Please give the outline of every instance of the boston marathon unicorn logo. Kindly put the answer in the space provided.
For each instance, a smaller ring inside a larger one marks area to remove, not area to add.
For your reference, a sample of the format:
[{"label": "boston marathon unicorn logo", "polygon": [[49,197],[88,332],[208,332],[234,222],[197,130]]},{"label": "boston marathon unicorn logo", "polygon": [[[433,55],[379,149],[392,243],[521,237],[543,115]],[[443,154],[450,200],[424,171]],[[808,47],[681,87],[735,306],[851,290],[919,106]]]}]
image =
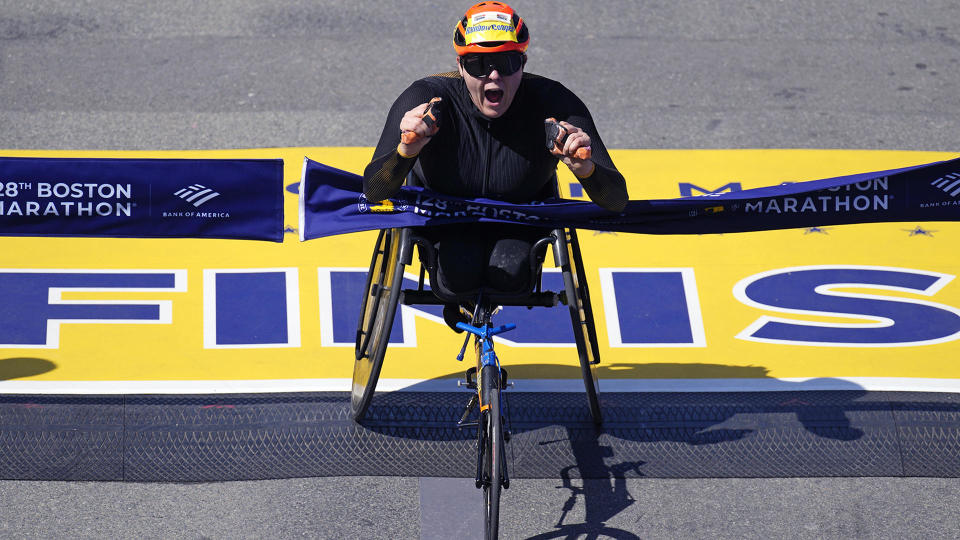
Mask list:
[{"label": "boston marathon unicorn logo", "polygon": [[397,213],[406,211],[408,207],[407,201],[403,198],[399,198],[395,200],[391,199],[387,199],[382,201],[371,203],[364,194],[360,194],[358,204],[358,209],[360,213]]}]

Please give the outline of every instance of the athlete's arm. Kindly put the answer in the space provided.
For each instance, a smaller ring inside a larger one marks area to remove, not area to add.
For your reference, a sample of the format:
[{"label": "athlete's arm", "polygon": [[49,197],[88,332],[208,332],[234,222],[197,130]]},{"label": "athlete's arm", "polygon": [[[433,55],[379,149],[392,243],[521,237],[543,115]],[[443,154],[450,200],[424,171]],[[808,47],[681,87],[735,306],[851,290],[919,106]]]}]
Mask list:
[{"label": "athlete's arm", "polygon": [[[563,97],[567,109],[564,114],[556,116],[569,133],[564,144],[562,162],[573,172],[591,200],[605,209],[617,212],[622,211],[629,199],[624,178],[614,165],[605,146],[596,129],[592,117],[584,104],[571,92],[561,87],[564,92],[559,92]],[[572,157],[578,148],[591,147],[591,158],[583,160]]]},{"label": "athlete's arm", "polygon": [[582,178],[578,176],[577,178],[591,200],[600,206],[610,211],[621,212],[629,201],[624,177],[615,169],[610,169],[596,164],[593,171],[589,176]]},{"label": "athlete's arm", "polygon": [[[569,122],[560,122],[570,131],[564,146],[561,161],[570,169],[582,186],[591,200],[605,209],[617,212],[622,211],[628,201],[628,197],[625,180],[614,165],[598,136],[591,137],[588,132]],[[574,155],[578,148],[591,147],[591,157],[587,159],[577,159]]]},{"label": "athlete's arm", "polygon": [[[365,168],[363,176],[363,188],[365,196],[370,200],[377,201],[386,199],[398,192],[408,174],[413,167],[419,153],[437,131],[438,126],[428,127],[422,120],[423,113],[430,99],[435,97],[435,90],[425,84],[418,82],[412,85],[399,96],[391,108],[372,160]],[[403,143],[400,136],[403,131],[418,133],[420,137],[409,143]]]}]

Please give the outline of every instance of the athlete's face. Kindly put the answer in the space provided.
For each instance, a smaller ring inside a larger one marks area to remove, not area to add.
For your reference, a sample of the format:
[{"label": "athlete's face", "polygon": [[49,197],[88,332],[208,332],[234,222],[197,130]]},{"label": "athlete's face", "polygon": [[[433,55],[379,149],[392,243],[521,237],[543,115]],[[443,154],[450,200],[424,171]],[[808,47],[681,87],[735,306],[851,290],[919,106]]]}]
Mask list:
[{"label": "athlete's face", "polygon": [[496,118],[502,116],[509,108],[516,94],[522,80],[522,67],[509,75],[503,75],[496,69],[492,69],[487,75],[475,76],[470,74],[464,67],[462,63],[458,61],[458,68],[464,80],[469,94],[474,104],[483,115],[489,118]]}]

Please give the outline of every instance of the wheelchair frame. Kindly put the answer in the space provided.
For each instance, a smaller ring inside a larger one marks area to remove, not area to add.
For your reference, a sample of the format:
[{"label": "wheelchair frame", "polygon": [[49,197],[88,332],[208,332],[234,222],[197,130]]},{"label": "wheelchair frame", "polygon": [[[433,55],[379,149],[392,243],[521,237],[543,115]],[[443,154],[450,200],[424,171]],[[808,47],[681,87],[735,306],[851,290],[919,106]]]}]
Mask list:
[{"label": "wheelchair frame", "polygon": [[[437,284],[435,254],[432,244],[410,228],[381,230],[375,245],[369,271],[356,334],[354,367],[351,397],[351,417],[358,422],[362,421],[371,403],[387,349],[391,329],[398,305],[438,305],[470,299],[476,295],[457,295],[439,288],[425,289],[427,273],[431,284]],[[535,284],[534,291],[516,295],[485,295],[490,302],[506,306],[551,307],[562,304],[567,306],[571,319],[590,413],[595,424],[602,424],[595,367],[600,363],[597,335],[585,272],[576,231],[568,228],[554,230],[534,245],[531,255],[531,262]],[[564,291],[542,291],[540,278],[546,249],[552,245],[554,260],[562,272]],[[402,289],[405,267],[412,264],[413,246],[419,246],[421,268],[417,289]]]}]

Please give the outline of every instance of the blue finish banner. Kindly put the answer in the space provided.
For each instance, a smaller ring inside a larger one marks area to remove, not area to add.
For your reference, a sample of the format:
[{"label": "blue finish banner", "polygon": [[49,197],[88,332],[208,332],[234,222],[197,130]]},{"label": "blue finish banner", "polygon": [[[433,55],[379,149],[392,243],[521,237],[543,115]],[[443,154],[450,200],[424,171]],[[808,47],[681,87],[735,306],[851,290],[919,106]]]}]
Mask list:
[{"label": "blue finish banner", "polygon": [[283,160],[231,159],[110,159],[95,158],[0,158],[0,235],[17,236],[144,237],[213,238],[283,241]]},{"label": "blue finish banner", "polygon": [[913,221],[960,221],[960,159],[901,169],[867,173],[703,196],[652,200],[631,200],[622,213],[609,212],[593,203],[556,199],[536,204],[513,204],[481,198],[467,199],[443,195],[416,187],[403,187],[397,195],[385,201],[368,201],[362,195],[362,177],[306,159],[300,189],[300,224],[301,240],[373,229],[414,226],[427,226],[469,222],[493,222],[651,234],[711,234],[859,223]]}]

